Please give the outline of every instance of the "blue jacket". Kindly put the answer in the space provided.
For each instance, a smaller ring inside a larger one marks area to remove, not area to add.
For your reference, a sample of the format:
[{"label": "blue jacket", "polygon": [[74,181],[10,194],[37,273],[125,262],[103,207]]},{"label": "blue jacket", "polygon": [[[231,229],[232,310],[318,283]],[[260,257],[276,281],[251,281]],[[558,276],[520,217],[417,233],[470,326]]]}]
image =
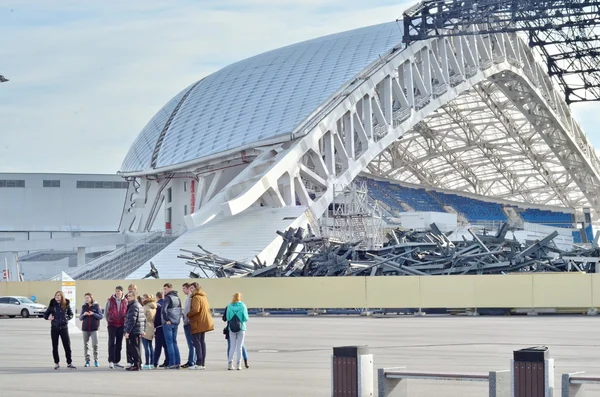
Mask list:
[{"label": "blue jacket", "polygon": [[246,331],[246,323],[249,319],[248,312],[246,305],[242,302],[234,302],[236,303],[231,303],[227,306],[226,311],[226,317],[229,327],[229,324],[234,316],[237,316],[241,323],[241,331]]},{"label": "blue jacket", "polygon": [[[84,331],[91,332],[99,330],[100,321],[103,317],[99,306],[95,301],[91,305],[85,304],[83,305],[81,310],[80,319],[82,322],[81,330]],[[89,311],[94,314],[90,316],[84,314]]]},{"label": "blue jacket", "polygon": [[164,299],[161,299],[156,302],[157,304],[156,315],[155,313],[154,322],[155,332],[162,332],[162,328],[160,328],[162,325],[162,317],[161,312],[162,312],[161,308],[164,303]]}]

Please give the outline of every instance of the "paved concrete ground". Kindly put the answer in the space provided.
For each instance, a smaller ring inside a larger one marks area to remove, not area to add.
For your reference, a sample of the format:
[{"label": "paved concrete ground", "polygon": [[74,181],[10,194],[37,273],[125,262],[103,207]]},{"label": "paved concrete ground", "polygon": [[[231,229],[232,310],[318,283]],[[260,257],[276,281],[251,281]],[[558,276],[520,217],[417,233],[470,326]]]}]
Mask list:
[{"label": "paved concrete ground", "polygon": [[[338,317],[252,317],[248,327],[247,347],[250,355],[250,370],[226,372],[225,341],[221,332],[221,320],[216,318],[217,330],[207,336],[208,361],[206,371],[179,371],[157,370],[134,373],[107,369],[107,335],[104,324],[100,334],[101,368],[83,368],[83,349],[81,335],[72,335],[73,349],[77,371],[53,370],[48,322],[41,319],[0,319],[0,396],[145,396],[199,394],[206,396],[328,396],[330,385],[330,354],[334,345],[369,344],[375,357],[375,367],[404,365],[414,370],[487,372],[492,369],[508,369],[513,350],[534,345],[547,345],[556,361],[557,387],[560,373],[579,370],[600,375],[600,342],[597,331],[600,317],[571,316],[551,317],[431,317],[419,318],[403,316],[380,318]],[[415,396],[485,396],[486,385],[414,381],[410,387]],[[187,353],[184,335],[180,331],[179,340],[183,358]]]}]

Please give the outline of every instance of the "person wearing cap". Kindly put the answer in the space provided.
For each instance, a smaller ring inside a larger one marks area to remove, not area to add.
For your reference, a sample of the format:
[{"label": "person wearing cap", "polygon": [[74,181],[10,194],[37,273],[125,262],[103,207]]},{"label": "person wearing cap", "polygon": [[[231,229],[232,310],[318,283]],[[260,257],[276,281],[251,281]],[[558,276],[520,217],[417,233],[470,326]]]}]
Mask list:
[{"label": "person wearing cap", "polygon": [[108,325],[108,354],[109,368],[112,369],[115,367],[122,368],[124,367],[120,364],[122,345],[127,307],[127,302],[124,298],[123,289],[122,285],[115,288],[115,292],[107,301],[105,311],[105,315]]}]

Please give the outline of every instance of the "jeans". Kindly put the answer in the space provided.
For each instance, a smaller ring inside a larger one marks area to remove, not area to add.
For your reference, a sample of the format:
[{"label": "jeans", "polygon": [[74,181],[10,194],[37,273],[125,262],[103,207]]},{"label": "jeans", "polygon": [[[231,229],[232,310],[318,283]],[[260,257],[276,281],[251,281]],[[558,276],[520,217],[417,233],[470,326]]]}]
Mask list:
[{"label": "jeans", "polygon": [[67,364],[71,364],[72,362],[70,342],[70,337],[68,332],[68,328],[66,325],[63,327],[51,327],[52,352],[55,364],[58,364],[60,360],[58,350],[59,337],[61,339],[65,353]]},{"label": "jeans", "polygon": [[187,364],[190,365],[194,365],[196,362],[196,357],[195,346],[192,337],[191,331],[191,327],[189,324],[185,324],[184,327],[184,331],[187,343],[188,349],[188,357]]},{"label": "jeans", "polygon": [[169,360],[169,366],[179,365],[181,364],[180,355],[179,349],[177,343],[177,338],[178,324],[164,324],[163,327],[164,337],[167,348]]},{"label": "jeans", "polygon": [[127,338],[126,347],[127,353],[130,358],[133,361],[131,362],[133,366],[141,366],[141,358],[139,354],[140,350],[140,335],[131,335]]},{"label": "jeans", "polygon": [[169,364],[168,363],[168,352],[164,337],[164,334],[162,326],[155,329],[155,341],[154,360],[153,365],[158,368],[162,351],[164,348],[165,354],[165,363]]},{"label": "jeans", "polygon": [[231,341],[231,345],[229,350],[228,361],[233,363],[234,355],[238,356],[237,357],[237,363],[240,363],[242,359],[242,348],[244,341],[245,335],[245,331],[233,332],[229,331],[229,340]]},{"label": "jeans", "polygon": [[94,361],[98,361],[98,331],[82,331],[84,344],[84,349],[85,361],[88,362],[90,361],[89,346],[89,342],[91,337],[93,353]]},{"label": "jeans", "polygon": [[[242,345],[242,355],[244,360],[248,360],[248,357],[245,345]],[[229,338],[227,338],[227,357],[229,357],[229,351],[231,347],[231,343]]]},{"label": "jeans", "polygon": [[154,353],[152,344],[152,340],[147,339],[145,338],[141,338],[145,352],[145,365],[153,365],[154,363]]},{"label": "jeans", "polygon": [[108,326],[108,333],[109,337],[108,344],[108,359],[109,363],[119,363],[121,359],[122,342],[124,334],[124,327]]},{"label": "jeans", "polygon": [[197,333],[192,335],[193,343],[195,348],[197,360],[194,364],[200,366],[205,366],[206,355],[205,332],[200,332],[202,333]]}]

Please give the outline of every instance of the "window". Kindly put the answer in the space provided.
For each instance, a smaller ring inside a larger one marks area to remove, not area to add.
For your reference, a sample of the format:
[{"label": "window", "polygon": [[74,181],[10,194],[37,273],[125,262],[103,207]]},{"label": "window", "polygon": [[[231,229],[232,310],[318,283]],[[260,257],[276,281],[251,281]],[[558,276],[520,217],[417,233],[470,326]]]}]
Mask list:
[{"label": "window", "polygon": [[0,188],[24,188],[25,186],[25,180],[0,180]]},{"label": "window", "polygon": [[112,181],[77,181],[76,186],[77,188],[98,189],[128,189],[128,182]]},{"label": "window", "polygon": [[183,187],[184,192],[187,192],[188,184],[188,183],[189,182],[185,181],[184,180]]},{"label": "window", "polygon": [[18,297],[20,298],[17,298],[21,303],[30,304],[36,303],[34,302],[30,299],[25,297]]},{"label": "window", "polygon": [[9,298],[9,304],[15,305],[20,303],[19,302],[16,298],[11,298],[13,297]]},{"label": "window", "polygon": [[60,188],[60,180],[43,180],[43,187],[56,188]]},{"label": "window", "polygon": [[166,194],[167,203],[171,203],[172,199],[172,189],[170,188],[168,188]]},{"label": "window", "polygon": [[184,216],[188,214],[188,206],[186,205],[184,205]]},{"label": "window", "polygon": [[9,304],[10,300],[8,297],[4,297],[0,298],[0,304]]}]

